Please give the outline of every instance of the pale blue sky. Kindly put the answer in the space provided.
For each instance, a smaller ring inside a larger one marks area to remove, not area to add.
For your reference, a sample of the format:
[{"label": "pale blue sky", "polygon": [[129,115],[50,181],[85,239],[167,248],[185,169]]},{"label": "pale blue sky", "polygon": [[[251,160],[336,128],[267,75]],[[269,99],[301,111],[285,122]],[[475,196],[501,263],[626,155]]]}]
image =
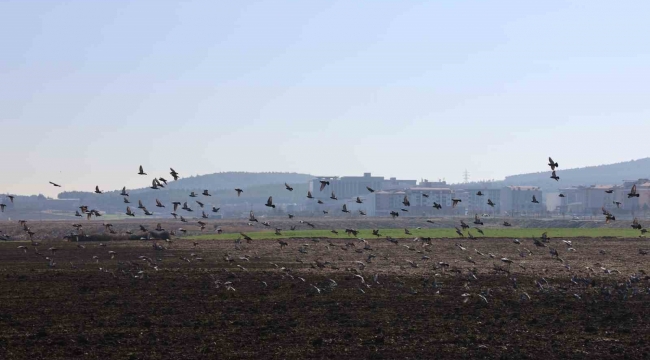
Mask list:
[{"label": "pale blue sky", "polygon": [[545,170],[546,158],[551,155],[565,168],[629,160],[648,156],[650,136],[650,20],[650,2],[642,1],[316,1],[32,1],[0,1],[0,133],[3,171],[0,177],[0,193],[57,193],[47,182],[62,182],[64,189],[92,190],[96,184],[108,189],[146,186],[151,178],[135,176],[139,163],[151,174],[167,176],[170,165],[185,176],[223,171],[291,171],[318,174],[353,175],[368,171],[388,177],[460,180],[466,167],[474,179],[499,179],[510,174]]}]

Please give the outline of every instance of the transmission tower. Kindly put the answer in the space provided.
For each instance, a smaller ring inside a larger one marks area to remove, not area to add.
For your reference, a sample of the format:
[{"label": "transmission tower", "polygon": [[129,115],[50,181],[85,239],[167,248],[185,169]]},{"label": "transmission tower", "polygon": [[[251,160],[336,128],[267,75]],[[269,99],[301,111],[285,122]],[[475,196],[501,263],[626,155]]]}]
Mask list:
[{"label": "transmission tower", "polygon": [[468,171],[467,172],[466,168],[463,174],[464,182],[467,183],[469,182],[470,175]]}]

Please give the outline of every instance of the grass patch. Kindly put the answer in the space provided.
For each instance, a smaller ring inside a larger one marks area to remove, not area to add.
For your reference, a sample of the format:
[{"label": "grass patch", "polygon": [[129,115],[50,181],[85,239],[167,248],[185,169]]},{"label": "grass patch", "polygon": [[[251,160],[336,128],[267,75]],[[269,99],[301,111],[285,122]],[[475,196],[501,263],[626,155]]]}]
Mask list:
[{"label": "grass patch", "polygon": [[[608,228],[551,228],[547,229],[537,228],[505,228],[501,229],[487,228],[482,229],[486,236],[481,235],[472,227],[469,232],[476,237],[501,238],[539,238],[543,232],[547,232],[549,237],[556,238],[591,237],[595,238],[602,237],[636,238],[640,235],[640,231],[632,229]],[[351,236],[347,236],[344,229],[337,229],[338,235],[333,233],[329,230],[307,230],[283,231],[281,236],[276,235],[271,231],[258,231],[244,232],[253,239],[309,238],[355,238]],[[390,236],[396,238],[428,237],[435,238],[458,238],[454,228],[437,228],[433,229],[410,229],[411,235],[406,235],[403,229],[381,229],[379,233],[383,237]],[[189,236],[189,239],[203,240],[220,239],[236,239],[241,236],[237,233],[225,233],[220,235],[216,234],[208,234]],[[358,237],[370,239],[375,237],[370,229],[363,229],[359,231]]]}]

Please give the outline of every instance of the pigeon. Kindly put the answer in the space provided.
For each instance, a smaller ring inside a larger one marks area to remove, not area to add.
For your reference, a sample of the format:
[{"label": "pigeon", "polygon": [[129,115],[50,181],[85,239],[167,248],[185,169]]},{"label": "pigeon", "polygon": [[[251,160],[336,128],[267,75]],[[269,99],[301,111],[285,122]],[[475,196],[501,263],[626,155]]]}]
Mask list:
[{"label": "pigeon", "polygon": [[326,187],[324,186],[330,185],[330,181],[320,180],[320,191],[321,191]]},{"label": "pigeon", "polygon": [[291,191],[293,191],[293,187],[289,186],[285,181],[285,186],[286,190]]},{"label": "pigeon", "polygon": [[271,195],[268,199],[266,204],[264,205],[268,207],[274,208],[277,207],[273,204],[272,200],[272,196]]},{"label": "pigeon", "polygon": [[550,157],[547,159],[549,160],[549,164],[548,164],[551,168],[552,171],[554,171],[556,167],[557,168],[559,167],[558,163],[553,161],[554,160]]},{"label": "pigeon", "polygon": [[243,191],[242,189],[238,188],[236,188],[235,191],[237,192],[237,196],[239,197]]},{"label": "pigeon", "polygon": [[61,187],[61,185],[55,183],[50,181],[49,184],[50,184],[56,187]]},{"label": "pigeon", "polygon": [[144,172],[143,169],[142,164],[141,166],[140,164],[139,169],[138,175],[146,175],[148,174]]},{"label": "pigeon", "polygon": [[170,168],[170,175],[175,179],[173,180],[178,180],[179,176],[179,174],[172,168]]}]

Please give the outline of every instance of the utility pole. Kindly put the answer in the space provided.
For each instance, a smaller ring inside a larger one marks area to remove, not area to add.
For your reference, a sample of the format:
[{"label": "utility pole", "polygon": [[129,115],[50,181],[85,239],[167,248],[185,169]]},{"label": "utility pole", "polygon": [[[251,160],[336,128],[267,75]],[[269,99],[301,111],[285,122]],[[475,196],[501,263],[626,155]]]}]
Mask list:
[{"label": "utility pole", "polygon": [[470,175],[466,168],[463,174],[464,182],[467,183],[469,182],[469,179]]}]

